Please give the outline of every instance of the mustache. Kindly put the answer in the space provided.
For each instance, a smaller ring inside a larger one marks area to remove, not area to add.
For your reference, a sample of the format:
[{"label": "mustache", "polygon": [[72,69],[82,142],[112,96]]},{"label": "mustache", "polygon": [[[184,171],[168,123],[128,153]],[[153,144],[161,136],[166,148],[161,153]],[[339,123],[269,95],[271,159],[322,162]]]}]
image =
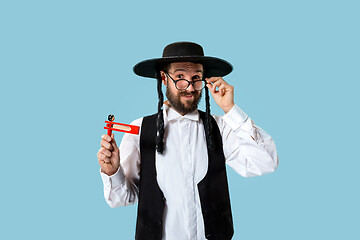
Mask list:
[{"label": "mustache", "polygon": [[198,92],[194,91],[190,92],[180,92],[179,91],[178,96],[182,96],[191,95],[195,97],[196,97],[200,94]]}]

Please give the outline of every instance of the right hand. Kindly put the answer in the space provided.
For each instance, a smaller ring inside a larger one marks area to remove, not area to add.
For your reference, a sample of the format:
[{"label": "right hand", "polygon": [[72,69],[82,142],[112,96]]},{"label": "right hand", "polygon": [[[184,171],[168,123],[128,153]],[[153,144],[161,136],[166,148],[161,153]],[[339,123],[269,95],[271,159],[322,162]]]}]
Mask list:
[{"label": "right hand", "polygon": [[100,143],[101,147],[97,154],[98,160],[99,163],[101,167],[101,171],[110,176],[116,173],[120,165],[120,162],[119,149],[114,138],[114,134],[111,135],[111,139],[107,134],[101,136],[102,139]]}]

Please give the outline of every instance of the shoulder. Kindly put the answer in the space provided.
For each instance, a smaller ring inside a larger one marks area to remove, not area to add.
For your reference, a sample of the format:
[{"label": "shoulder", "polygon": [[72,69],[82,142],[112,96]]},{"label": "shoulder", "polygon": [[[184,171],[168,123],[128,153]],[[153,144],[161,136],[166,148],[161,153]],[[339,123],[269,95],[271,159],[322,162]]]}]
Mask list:
[{"label": "shoulder", "polygon": [[142,117],[140,118],[139,118],[131,122],[130,125],[141,126],[143,119],[143,117]]},{"label": "shoulder", "polygon": [[133,140],[138,141],[135,139],[139,138],[141,130],[142,120],[143,122],[143,117],[136,119],[131,122],[130,125],[132,125],[140,127],[140,130],[139,134],[135,134],[125,133],[123,137],[123,140]]},{"label": "shoulder", "polygon": [[217,124],[218,128],[219,129],[221,134],[223,134],[224,129],[226,125],[223,120],[223,116],[217,115],[212,115],[213,118]]},{"label": "shoulder", "polygon": [[157,116],[157,114],[154,114],[146,116],[136,119],[129,124],[132,125],[140,127],[140,130],[138,135],[130,134],[126,134],[123,136],[127,135],[126,137],[132,138],[134,139],[138,139],[140,137],[142,129],[142,126],[145,118],[146,119],[153,118]]},{"label": "shoulder", "polygon": [[[155,114],[154,114],[142,117],[135,120],[130,123],[130,125],[133,125],[141,127],[141,126],[143,122],[144,118],[151,118],[156,117],[157,113]],[[141,132],[141,129],[140,130]]]},{"label": "shoulder", "polygon": [[[218,125],[220,124],[222,120],[222,116],[211,114],[212,118],[215,120]],[[198,109],[198,114],[199,112],[200,119],[204,119],[206,114],[207,113],[203,111]]]},{"label": "shoulder", "polygon": [[[139,134],[134,134],[126,133],[124,134],[121,142],[120,145],[121,150],[120,153],[123,151],[130,151],[135,149],[138,150],[139,148],[139,142],[141,130],[142,120],[143,122],[143,117],[136,119],[129,124],[132,125],[140,127],[140,131]],[[122,150],[125,149],[127,150]]]},{"label": "shoulder", "polygon": [[212,116],[217,123],[219,125],[222,121],[223,116],[216,115],[212,115]]}]

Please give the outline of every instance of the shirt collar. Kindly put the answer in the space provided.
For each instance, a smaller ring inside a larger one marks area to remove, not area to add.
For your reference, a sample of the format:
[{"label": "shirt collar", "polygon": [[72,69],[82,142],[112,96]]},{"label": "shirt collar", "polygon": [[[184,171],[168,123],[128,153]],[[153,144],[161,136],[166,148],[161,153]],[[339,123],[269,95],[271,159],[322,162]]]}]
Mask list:
[{"label": "shirt collar", "polygon": [[164,119],[167,119],[167,121],[185,119],[187,119],[195,121],[199,121],[199,114],[197,109],[183,116],[180,114],[178,112],[167,105],[165,104],[163,104],[164,115]]}]

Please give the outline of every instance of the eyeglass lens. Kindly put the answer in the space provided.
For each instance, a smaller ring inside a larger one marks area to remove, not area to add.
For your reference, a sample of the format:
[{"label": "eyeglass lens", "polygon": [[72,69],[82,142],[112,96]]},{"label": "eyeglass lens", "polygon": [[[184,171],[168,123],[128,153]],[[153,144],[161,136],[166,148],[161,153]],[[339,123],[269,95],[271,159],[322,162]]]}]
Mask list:
[{"label": "eyeglass lens", "polygon": [[204,82],[200,80],[201,81],[195,81],[191,83],[188,81],[184,79],[181,79],[177,81],[176,84],[177,89],[181,90],[185,90],[191,85],[189,84],[193,84],[193,88],[196,90],[200,90],[203,89],[204,85]]}]

